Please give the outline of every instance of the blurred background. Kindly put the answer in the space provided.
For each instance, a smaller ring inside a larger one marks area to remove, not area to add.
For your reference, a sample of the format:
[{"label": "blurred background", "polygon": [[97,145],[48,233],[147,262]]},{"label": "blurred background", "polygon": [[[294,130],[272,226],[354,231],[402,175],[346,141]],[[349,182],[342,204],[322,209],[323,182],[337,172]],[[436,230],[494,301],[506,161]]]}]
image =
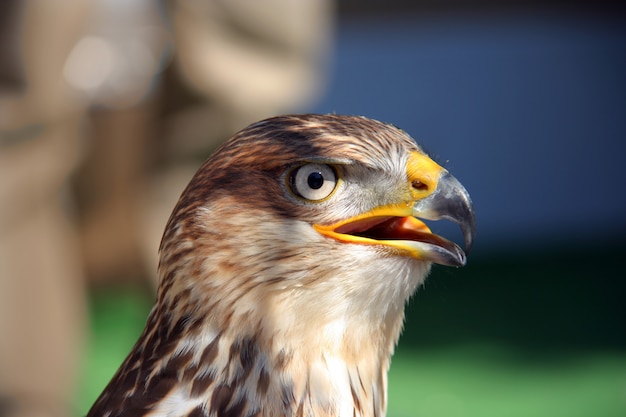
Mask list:
[{"label": "blurred background", "polygon": [[[467,267],[456,270],[437,267],[407,308],[407,323],[390,373],[389,416],[626,416],[626,238],[626,9],[611,2],[507,0],[393,0],[133,1],[111,0],[6,1],[0,5],[0,416],[84,416],[137,339],[153,301],[158,242],[168,215],[187,181],[216,146],[248,123],[276,114],[298,112],[359,114],[395,124],[408,132],[463,183],[472,195],[478,218],[478,238]],[[455,228],[433,223],[434,231],[457,237]]]}]

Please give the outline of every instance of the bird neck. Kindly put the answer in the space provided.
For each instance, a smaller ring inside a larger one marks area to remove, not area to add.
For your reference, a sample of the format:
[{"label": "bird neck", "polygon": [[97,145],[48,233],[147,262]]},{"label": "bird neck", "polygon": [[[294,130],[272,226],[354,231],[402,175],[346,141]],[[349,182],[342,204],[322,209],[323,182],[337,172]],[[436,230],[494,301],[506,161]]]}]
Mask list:
[{"label": "bird neck", "polygon": [[[385,415],[387,399],[387,372],[391,353],[384,351],[377,351],[369,341],[343,346],[336,343],[334,334],[331,340],[323,335],[324,330],[308,332],[319,336],[296,344],[285,341],[279,332],[270,336],[258,328],[244,330],[245,325],[237,329],[218,329],[209,323],[204,323],[195,335],[181,338],[171,354],[162,363],[167,367],[172,364],[179,368],[168,372],[160,371],[154,374],[177,373],[181,381],[187,384],[187,390],[204,403],[207,410],[215,410],[218,415],[238,415],[325,417],[381,417]],[[346,333],[343,338],[351,340],[351,336]],[[220,397],[215,393],[221,393],[226,399]],[[170,393],[174,399],[178,394]]]},{"label": "bird neck", "polygon": [[[335,257],[349,262],[318,262],[328,250],[326,241],[314,234],[309,238],[321,247],[293,254],[275,248],[291,248],[290,243],[276,244],[275,239],[285,239],[285,231],[276,232],[271,245],[236,245],[217,236],[211,239],[174,239],[181,229],[170,228],[164,237],[159,271],[161,278],[157,304],[144,334],[141,351],[152,351],[156,361],[146,380],[156,381],[163,376],[176,379],[178,383],[158,405],[168,407],[181,397],[190,398],[189,404],[200,404],[207,415],[306,417],[383,417],[386,409],[387,373],[391,356],[402,326],[404,303],[419,283],[406,261],[373,258],[367,253]],[[258,216],[245,216],[263,224],[274,224],[270,221],[260,221]],[[157,415],[179,415],[164,408]],[[304,227],[299,234],[316,233]],[[210,219],[199,216],[203,224],[210,224]],[[384,279],[378,275],[381,269],[386,271]],[[248,265],[244,269],[237,263]]]},{"label": "bird neck", "polygon": [[[176,358],[192,350],[191,363],[196,363],[197,371],[190,381],[192,387],[209,401],[214,401],[215,393],[236,389],[231,395],[248,410],[260,411],[262,416],[347,417],[381,417],[385,415],[387,400],[387,374],[391,356],[399,334],[403,317],[402,303],[396,310],[385,316],[364,318],[365,312],[351,309],[347,304],[324,306],[318,303],[316,311],[305,311],[301,304],[299,310],[293,306],[293,296],[285,292],[284,297],[274,294],[269,303],[254,302],[243,294],[235,310],[230,303],[198,303],[188,310],[190,329],[174,351],[172,363],[180,363]],[[205,375],[221,376],[219,380],[206,380]],[[317,305],[308,301],[302,305]],[[170,305],[164,311],[173,310]],[[240,306],[250,306],[250,310]]]},{"label": "bird neck", "polygon": [[[163,339],[169,346],[169,353],[161,363],[168,368],[172,363],[178,368],[153,374],[176,374],[198,398],[204,398],[207,409],[219,411],[221,407],[241,407],[252,415],[259,411],[261,416],[346,417],[381,417],[385,415],[387,400],[387,371],[403,320],[403,303],[388,305],[387,315],[365,317],[368,313],[351,307],[351,303],[337,303],[332,306],[301,299],[309,295],[294,295],[288,291],[276,291],[265,303],[258,294],[248,299],[249,294],[241,294],[238,303],[214,302],[206,298],[206,292],[196,298],[192,292],[182,297],[168,289],[168,296],[161,297],[151,320],[155,329],[146,333],[156,335],[169,328],[168,335],[180,334],[175,344]],[[232,398],[225,404],[216,401],[216,392],[227,393]],[[178,311],[175,319],[168,316],[172,311]],[[154,348],[153,342],[148,342],[145,349]],[[306,311],[306,305],[316,307]],[[145,339],[159,340],[154,336]]]}]

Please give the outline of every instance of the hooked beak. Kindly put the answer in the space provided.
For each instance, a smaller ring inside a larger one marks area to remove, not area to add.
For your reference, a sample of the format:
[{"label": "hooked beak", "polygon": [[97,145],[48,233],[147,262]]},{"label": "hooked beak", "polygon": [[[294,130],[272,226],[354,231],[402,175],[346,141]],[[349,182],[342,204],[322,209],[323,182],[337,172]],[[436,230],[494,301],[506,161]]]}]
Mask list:
[{"label": "hooked beak", "polygon": [[[476,225],[475,215],[469,194],[457,179],[425,155],[418,152],[412,152],[407,165],[408,188],[411,199],[399,203],[381,206],[362,214],[331,225],[313,225],[319,233],[345,243],[384,246],[399,255],[412,257],[419,260],[450,266],[463,266],[474,241]],[[465,252],[455,243],[431,232],[427,225],[419,219],[432,220],[444,219],[459,224],[464,238]]]}]

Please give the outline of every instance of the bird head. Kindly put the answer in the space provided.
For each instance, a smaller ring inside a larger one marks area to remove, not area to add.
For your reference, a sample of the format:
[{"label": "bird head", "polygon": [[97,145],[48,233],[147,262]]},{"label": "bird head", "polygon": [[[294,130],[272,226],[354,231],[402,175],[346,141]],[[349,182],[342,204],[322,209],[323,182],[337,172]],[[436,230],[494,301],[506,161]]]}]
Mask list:
[{"label": "bird head", "polygon": [[[329,315],[342,305],[358,314],[385,315],[390,304],[402,305],[425,277],[432,263],[459,267],[466,263],[465,252],[455,243],[433,233],[423,220],[450,220],[461,225],[467,251],[471,247],[475,231],[475,217],[468,192],[453,176],[430,158],[405,132],[390,125],[361,117],[330,115],[300,115],[276,117],[253,124],[230,139],[201,167],[181,197],[167,226],[161,249],[161,285],[174,296],[191,283],[195,288],[225,286],[229,291],[198,293],[198,297],[220,298],[231,293],[233,302],[251,292],[272,304],[282,298],[292,312],[315,311],[315,316]],[[249,308],[259,306],[250,299]],[[379,300],[381,305],[373,305],[372,300]]]},{"label": "bird head", "polygon": [[[432,263],[458,267],[466,264],[465,252],[455,243],[431,232],[424,220],[448,219],[460,225],[467,250],[471,247],[475,230],[475,219],[470,197],[462,185],[423,151],[405,132],[393,126],[365,118],[334,115],[297,115],[272,118],[251,125],[232,137],[203,164],[183,193],[167,225],[160,248],[160,283],[157,303],[136,351],[150,351],[153,362],[151,381],[175,364],[181,368],[168,371],[182,382],[187,376],[199,399],[205,391],[204,410],[227,410],[235,415],[307,415],[383,415],[386,405],[386,372],[403,324],[404,304],[424,280]],[[215,392],[229,391],[228,401],[215,401]],[[232,413],[240,407],[249,413]]]}]

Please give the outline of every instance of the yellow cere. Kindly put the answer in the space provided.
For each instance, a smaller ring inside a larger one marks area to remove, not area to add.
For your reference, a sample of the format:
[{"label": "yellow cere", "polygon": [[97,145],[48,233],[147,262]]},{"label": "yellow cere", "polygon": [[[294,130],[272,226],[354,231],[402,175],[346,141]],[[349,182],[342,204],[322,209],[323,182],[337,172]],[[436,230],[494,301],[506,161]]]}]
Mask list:
[{"label": "yellow cere", "polygon": [[424,198],[432,193],[436,189],[439,177],[444,169],[430,158],[424,154],[413,150],[408,160],[406,169],[409,183],[413,196],[416,200]]}]

